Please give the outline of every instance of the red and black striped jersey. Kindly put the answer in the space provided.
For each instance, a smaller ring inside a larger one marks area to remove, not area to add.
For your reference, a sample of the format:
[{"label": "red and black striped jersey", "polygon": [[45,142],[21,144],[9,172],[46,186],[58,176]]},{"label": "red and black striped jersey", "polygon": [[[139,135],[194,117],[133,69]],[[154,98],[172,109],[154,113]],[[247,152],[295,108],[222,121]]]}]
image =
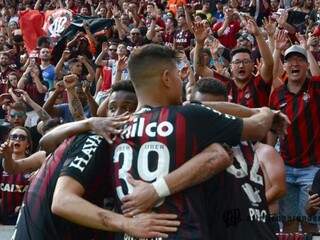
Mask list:
[{"label": "red and black striped jersey", "polygon": [[300,90],[297,94],[290,92],[287,86],[287,81],[280,87],[274,90],[270,99],[270,106],[271,108],[280,110],[287,115],[291,122],[288,128],[288,134],[282,139],[280,139],[280,144],[281,154],[286,164],[295,167],[306,167],[312,165],[320,165],[320,126],[319,122],[320,118],[320,77],[313,77],[310,79],[306,79]]},{"label": "red and black striped jersey", "polygon": [[266,240],[277,239],[271,231],[267,223],[268,216],[269,212],[265,194],[265,187],[263,174],[258,157],[255,153],[255,148],[251,142],[243,142],[237,146],[232,148],[234,159],[234,163],[224,171],[210,179],[211,184],[208,184],[208,203],[210,211],[209,223],[211,224],[211,228],[212,240],[221,240],[219,239],[232,240],[236,239],[243,240]]},{"label": "red and black striped jersey", "polygon": [[246,85],[242,89],[238,88],[234,81],[234,80],[225,77],[215,72],[213,77],[221,81],[226,84],[228,95],[228,101],[246,106],[252,108],[256,108],[266,106],[268,106],[269,102],[269,98],[271,90],[271,83],[266,83],[260,75],[257,76],[248,81]]},{"label": "red and black striped jersey", "polygon": [[9,224],[10,225],[14,225],[16,221],[19,212],[15,212],[17,207],[21,206],[24,194],[28,188],[29,182],[28,177],[29,179],[29,174],[9,174],[0,167],[0,196],[1,200],[0,209],[0,223],[5,225]]},{"label": "red and black striped jersey", "polygon": [[108,185],[110,177],[110,164],[105,157],[107,146],[106,141],[100,136],[93,134],[83,134],[69,139],[68,139],[61,144],[52,155],[50,155],[40,169],[34,180],[31,183],[28,191],[25,195],[24,202],[17,221],[17,224],[13,239],[20,240],[41,240],[46,239],[50,240],[63,239],[107,239],[103,233],[70,222],[56,215],[51,212],[51,207],[53,196],[57,181],[60,176],[68,176],[74,179],[84,187],[85,191],[83,198],[96,205],[103,207],[103,200],[107,195],[107,191],[113,192]]},{"label": "red and black striped jersey", "polygon": [[[133,188],[126,180],[126,173],[130,173],[135,179],[139,179],[148,182],[153,182],[158,178],[164,176],[178,168],[209,145],[216,142],[225,143],[235,145],[239,143],[242,132],[243,123],[242,120],[229,115],[225,115],[206,107],[194,104],[183,106],[174,106],[154,108],[145,108],[138,112],[132,117],[131,121],[124,129],[123,133],[116,140],[113,147],[113,155],[115,186],[117,194],[117,203],[120,207],[122,197],[131,192]],[[164,213],[176,213],[181,223],[176,234],[170,234],[168,239],[201,240],[211,239],[208,232],[207,211],[205,201],[204,188],[202,184],[165,198],[153,211]],[[129,236],[118,235],[116,239],[136,239]]]}]

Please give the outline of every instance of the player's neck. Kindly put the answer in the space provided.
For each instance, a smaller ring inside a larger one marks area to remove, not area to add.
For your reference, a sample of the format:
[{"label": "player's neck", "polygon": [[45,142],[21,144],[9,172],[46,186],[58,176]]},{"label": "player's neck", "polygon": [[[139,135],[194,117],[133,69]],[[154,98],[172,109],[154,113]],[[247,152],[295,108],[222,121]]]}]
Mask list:
[{"label": "player's neck", "polygon": [[168,100],[160,97],[154,96],[150,97],[144,96],[138,96],[138,105],[137,110],[141,110],[140,109],[145,107],[146,106],[153,108],[158,107],[162,107],[170,105],[170,104]]}]

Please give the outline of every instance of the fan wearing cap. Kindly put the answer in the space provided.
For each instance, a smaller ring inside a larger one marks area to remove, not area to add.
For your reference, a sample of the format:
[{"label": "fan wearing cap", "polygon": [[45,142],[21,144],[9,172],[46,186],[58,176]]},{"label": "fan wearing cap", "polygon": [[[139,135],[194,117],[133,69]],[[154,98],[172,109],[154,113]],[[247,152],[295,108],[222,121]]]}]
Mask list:
[{"label": "fan wearing cap", "polygon": [[[314,69],[317,65],[315,60],[310,51],[297,45],[293,45],[285,51],[284,58],[284,68],[287,74],[288,78],[283,85],[274,90],[270,98],[271,108],[280,110],[288,116],[291,122],[286,137],[280,140],[280,146],[281,154],[286,166],[286,178],[288,193],[280,203],[280,214],[285,217],[297,217],[292,221],[284,222],[284,231],[289,232],[297,232],[299,225],[298,220],[302,220],[302,228],[303,232],[316,232],[320,214],[308,220],[304,207],[309,197],[308,191],[311,185],[316,172],[319,170],[320,162],[320,133],[319,116],[320,103],[319,99],[320,95],[320,87],[319,66],[317,71]],[[312,78],[308,73],[308,69],[312,70]],[[314,73],[318,73],[317,77]]]}]

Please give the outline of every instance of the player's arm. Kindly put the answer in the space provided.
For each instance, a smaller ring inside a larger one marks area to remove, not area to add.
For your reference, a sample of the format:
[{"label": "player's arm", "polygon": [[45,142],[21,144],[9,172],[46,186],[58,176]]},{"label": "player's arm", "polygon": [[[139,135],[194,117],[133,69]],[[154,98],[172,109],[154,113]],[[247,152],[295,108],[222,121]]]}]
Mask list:
[{"label": "player's arm", "polygon": [[203,102],[201,103],[220,112],[238,117],[243,118],[251,117],[259,112],[259,109],[257,108],[249,108],[242,105],[233,103],[226,102],[222,102],[218,101],[220,102]]},{"label": "player's arm", "polygon": [[102,117],[94,117],[86,119],[79,121],[63,124],[53,129],[43,136],[40,141],[39,144],[42,150],[44,150],[48,153],[53,152],[60,144],[63,140],[74,135],[84,133],[89,131],[93,131],[102,136],[109,142],[111,142],[111,134],[118,134],[121,132],[117,129],[124,124],[125,124],[128,119],[128,116],[121,116],[119,117],[108,117],[110,118]]},{"label": "player's arm", "polygon": [[[166,176],[162,179],[160,179],[161,182],[167,185],[169,191],[166,193],[173,194],[179,192],[185,189],[203,182],[218,173],[222,171],[232,164],[232,159],[223,147],[219,144],[213,144],[189,160],[180,167]],[[123,204],[122,209],[123,213],[133,217],[136,214],[150,210],[162,196],[160,196],[155,189],[157,184],[155,185],[135,180],[130,176],[128,179],[129,183],[134,186],[134,191],[132,194],[125,196],[122,200]],[[155,182],[159,182],[159,178],[158,180]]]},{"label": "player's arm", "polygon": [[248,108],[244,106],[232,103],[222,102],[204,102],[205,105],[210,107],[220,112],[238,117],[243,118],[243,123],[242,140],[259,140],[265,137],[268,131],[272,130],[278,134],[281,135],[285,134],[288,126],[290,122],[286,115],[278,111],[272,111],[268,108],[265,107],[261,108]]},{"label": "player's arm", "polygon": [[34,171],[40,168],[43,162],[45,161],[46,157],[46,152],[42,151],[39,151],[35,153],[28,157],[22,159],[16,160],[12,160],[13,145],[11,144],[7,141],[0,146],[0,154],[3,158],[2,165],[5,171],[10,174],[27,173]]},{"label": "player's arm", "polygon": [[285,195],[286,191],[285,170],[284,162],[280,155],[276,151],[274,148],[268,145],[259,143],[259,145],[256,151],[259,160],[262,165],[264,172],[268,177],[264,179],[269,179],[269,183],[270,187],[266,191],[266,197],[268,204],[270,204],[278,200]]},{"label": "player's arm", "polygon": [[133,236],[144,238],[157,237],[167,237],[166,232],[176,232],[179,222],[175,220],[177,216],[172,214],[146,214],[136,218],[128,218],[121,215],[101,208],[93,204],[82,198],[85,192],[84,187],[77,181],[71,177],[67,176],[60,176],[57,182],[53,197],[51,209],[53,213],[71,222],[87,227],[106,231],[121,232],[125,232]]}]

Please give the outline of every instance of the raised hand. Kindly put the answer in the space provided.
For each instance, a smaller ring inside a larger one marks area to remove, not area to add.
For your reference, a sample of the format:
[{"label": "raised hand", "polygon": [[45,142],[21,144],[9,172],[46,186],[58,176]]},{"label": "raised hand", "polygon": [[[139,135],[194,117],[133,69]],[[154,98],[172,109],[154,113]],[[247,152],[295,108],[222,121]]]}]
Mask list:
[{"label": "raised hand", "polygon": [[274,37],[275,43],[275,48],[281,51],[284,51],[287,45],[288,39],[287,32],[284,30],[280,30],[276,32]]},{"label": "raised hand", "polygon": [[71,51],[67,49],[65,50],[64,50],[62,54],[62,58],[65,60],[69,58],[71,54]]},{"label": "raised hand", "polygon": [[58,81],[55,85],[55,91],[61,93],[65,90],[65,86],[63,81]]},{"label": "raised hand", "polygon": [[78,79],[79,79],[77,75],[73,74],[69,75],[68,75],[63,78],[63,81],[65,88],[69,89],[73,88],[77,85],[78,81]]},{"label": "raised hand", "polygon": [[118,61],[117,66],[117,70],[122,72],[122,71],[126,69],[128,64],[128,60],[127,62],[128,58],[125,56],[121,57]]},{"label": "raised hand", "polygon": [[38,67],[37,66],[33,66],[33,67],[30,72],[31,77],[34,79],[35,78],[39,78],[40,71]]},{"label": "raised hand", "polygon": [[249,17],[246,23],[246,26],[245,27],[249,33],[255,36],[261,35],[259,34],[261,33],[257,24],[253,18],[251,17]]},{"label": "raised hand", "polygon": [[19,96],[20,95],[24,102],[25,101],[27,104],[31,98],[30,98],[29,94],[25,91],[21,89],[16,89],[15,88],[14,93]]},{"label": "raised hand", "polygon": [[288,16],[288,11],[283,11],[280,15],[278,19],[277,20],[278,23],[280,27],[283,27],[286,22],[287,22]]},{"label": "raised hand", "polygon": [[202,22],[195,22],[193,26],[193,30],[195,38],[198,43],[202,43],[203,44],[205,40],[208,36],[208,33],[207,33],[205,24]]},{"label": "raised hand", "polygon": [[271,16],[267,17],[269,18],[265,18],[261,21],[263,21],[263,26],[268,35],[269,36],[273,36],[275,34],[276,30],[277,22],[272,20]]},{"label": "raised hand", "polygon": [[103,42],[101,47],[103,52],[107,52],[108,50],[109,45],[108,42]]},{"label": "raised hand", "polygon": [[1,156],[7,160],[12,160],[13,147],[13,143],[8,141],[7,141],[2,144],[1,143],[0,150],[0,156]]},{"label": "raised hand", "polygon": [[296,33],[296,35],[295,35],[299,42],[300,46],[306,49],[308,48],[307,40],[306,36],[300,33]]}]

